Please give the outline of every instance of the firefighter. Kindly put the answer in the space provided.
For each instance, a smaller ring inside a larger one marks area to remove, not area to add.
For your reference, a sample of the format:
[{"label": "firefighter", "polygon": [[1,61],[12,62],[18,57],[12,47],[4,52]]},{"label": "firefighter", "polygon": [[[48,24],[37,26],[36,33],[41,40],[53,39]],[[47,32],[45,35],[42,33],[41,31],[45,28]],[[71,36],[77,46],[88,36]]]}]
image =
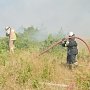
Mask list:
[{"label": "firefighter", "polygon": [[68,39],[66,39],[62,42],[62,46],[65,47],[67,47],[67,65],[68,63],[70,70],[72,67],[72,65],[77,66],[78,64],[76,59],[77,53],[78,55],[77,42],[75,40],[74,36],[76,35],[72,32],[69,32]]},{"label": "firefighter", "polygon": [[16,40],[16,34],[14,29],[10,27],[6,26],[8,27],[5,27],[6,32],[6,36],[10,37],[9,38],[9,51],[13,53],[14,53],[15,46],[14,45],[14,44]]}]

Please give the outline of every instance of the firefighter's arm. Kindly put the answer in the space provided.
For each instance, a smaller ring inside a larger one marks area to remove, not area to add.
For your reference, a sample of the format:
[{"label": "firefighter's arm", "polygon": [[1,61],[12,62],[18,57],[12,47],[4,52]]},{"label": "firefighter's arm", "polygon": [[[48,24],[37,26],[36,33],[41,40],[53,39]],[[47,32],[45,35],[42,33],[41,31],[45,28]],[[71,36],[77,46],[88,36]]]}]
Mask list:
[{"label": "firefighter's arm", "polygon": [[67,40],[65,44],[65,48],[66,47],[69,45],[69,41]]},{"label": "firefighter's arm", "polygon": [[67,47],[69,43],[69,40],[65,38],[62,40],[62,45],[63,47]]}]

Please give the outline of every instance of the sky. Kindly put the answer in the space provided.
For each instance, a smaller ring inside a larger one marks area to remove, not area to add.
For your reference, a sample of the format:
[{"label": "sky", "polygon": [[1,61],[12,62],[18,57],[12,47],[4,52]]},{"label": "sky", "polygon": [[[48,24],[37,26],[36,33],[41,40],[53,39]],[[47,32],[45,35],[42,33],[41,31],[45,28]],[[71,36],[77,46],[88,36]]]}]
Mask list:
[{"label": "sky", "polygon": [[77,36],[88,37],[90,36],[90,17],[90,0],[0,0],[0,34],[1,36],[4,35],[5,31],[4,28],[7,26],[11,26],[13,27],[18,31],[20,27],[28,27],[32,25],[38,28],[44,33],[56,33],[61,30],[62,27],[63,32],[67,33],[71,31],[75,33]]}]

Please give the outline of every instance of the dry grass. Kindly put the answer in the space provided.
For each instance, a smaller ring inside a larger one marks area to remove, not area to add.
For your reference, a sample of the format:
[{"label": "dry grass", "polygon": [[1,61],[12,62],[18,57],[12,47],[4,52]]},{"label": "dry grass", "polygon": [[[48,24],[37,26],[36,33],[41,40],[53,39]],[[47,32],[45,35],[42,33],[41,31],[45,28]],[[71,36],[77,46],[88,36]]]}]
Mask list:
[{"label": "dry grass", "polygon": [[[71,85],[69,84],[75,83],[77,87],[78,83],[77,82],[77,77],[79,76],[84,78],[85,80],[86,78],[84,74],[86,74],[90,76],[90,63],[88,61],[88,58],[84,57],[87,59],[87,61],[81,59],[83,58],[81,56],[78,61],[79,61],[79,65],[78,67],[73,69],[74,70],[69,70],[65,63],[66,63],[65,58],[66,58],[64,53],[64,57],[57,58],[57,56],[53,56],[53,54],[48,53],[42,56],[38,57],[38,52],[34,52],[30,53],[29,51],[17,51],[14,55],[8,54],[6,58],[5,58],[2,60],[6,59],[5,61],[5,65],[4,66],[1,62],[0,67],[0,90],[68,90],[67,88],[51,86],[43,85],[40,84],[40,82],[60,84]],[[76,89],[74,86],[74,90],[83,90],[82,88]],[[2,59],[2,57],[0,58]]]}]

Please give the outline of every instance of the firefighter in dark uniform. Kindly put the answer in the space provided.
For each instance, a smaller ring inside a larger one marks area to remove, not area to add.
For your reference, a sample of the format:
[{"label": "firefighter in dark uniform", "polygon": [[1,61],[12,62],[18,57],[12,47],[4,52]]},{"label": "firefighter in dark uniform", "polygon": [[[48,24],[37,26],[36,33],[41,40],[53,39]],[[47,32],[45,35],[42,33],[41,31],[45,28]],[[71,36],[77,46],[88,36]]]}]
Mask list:
[{"label": "firefighter in dark uniform", "polygon": [[67,47],[67,65],[68,63],[70,70],[72,67],[72,65],[76,65],[74,66],[78,65],[77,60],[76,62],[76,57],[78,53],[77,45],[77,41],[76,43],[74,36],[76,35],[72,33],[74,32],[69,32],[69,39],[68,40],[64,40],[62,43],[63,48],[64,47]]}]

